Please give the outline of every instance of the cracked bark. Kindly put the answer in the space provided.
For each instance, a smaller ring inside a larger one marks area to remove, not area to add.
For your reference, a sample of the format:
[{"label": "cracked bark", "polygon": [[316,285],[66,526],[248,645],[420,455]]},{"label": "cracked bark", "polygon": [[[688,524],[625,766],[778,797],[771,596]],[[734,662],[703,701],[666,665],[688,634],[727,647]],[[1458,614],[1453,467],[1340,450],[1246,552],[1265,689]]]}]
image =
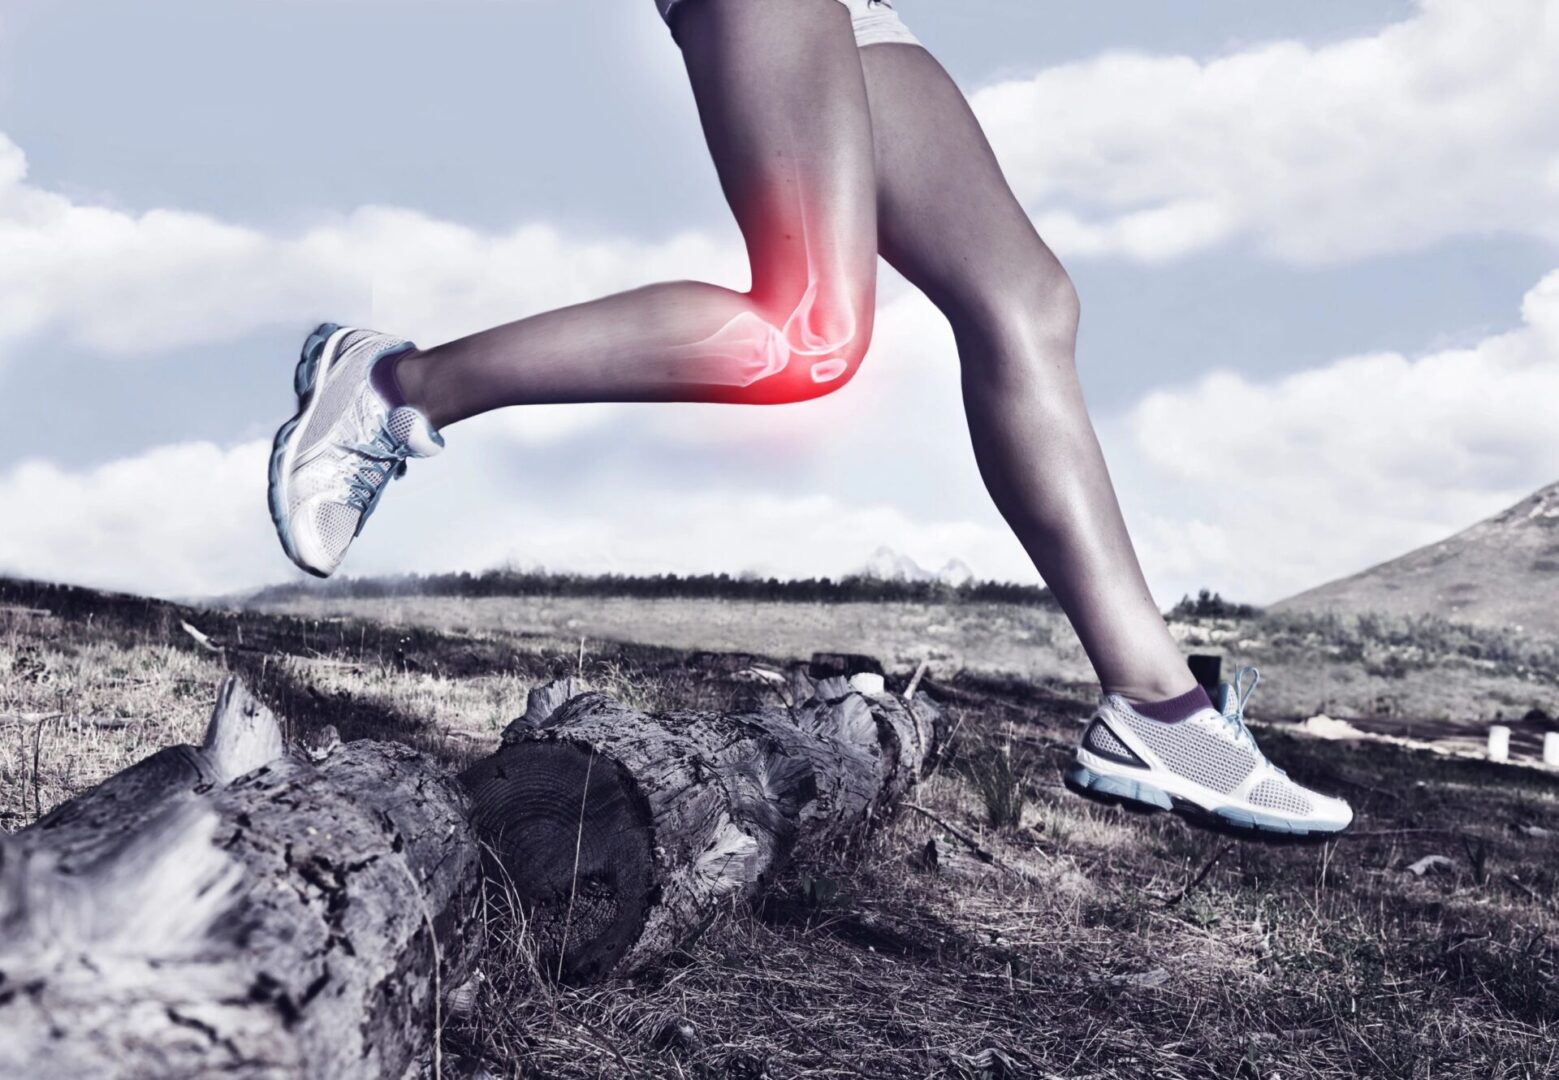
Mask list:
[{"label": "cracked bark", "polygon": [[795,708],[755,707],[739,713],[673,712],[650,717],[597,692],[573,696],[544,718],[528,713],[505,733],[505,746],[464,775],[473,795],[475,827],[489,851],[489,874],[521,905],[547,969],[574,983],[656,967],[695,938],[726,904],[756,896],[798,848],[829,843],[859,831],[889,813],[935,758],[940,713],[923,693],[909,706],[895,695],[854,693],[843,678],[814,682],[798,671],[791,676]]},{"label": "cracked bark", "polygon": [[284,752],[275,720],[232,679],[225,685],[204,744],[164,750],[69,801],[27,829],[0,842],[0,1075],[36,1077],[172,1077],[226,1074],[243,1077],[398,1077],[428,1052],[435,1038],[436,994],[464,981],[480,943],[475,911],[479,861],[463,790],[417,752],[395,744],[359,742],[340,747],[318,763]]}]

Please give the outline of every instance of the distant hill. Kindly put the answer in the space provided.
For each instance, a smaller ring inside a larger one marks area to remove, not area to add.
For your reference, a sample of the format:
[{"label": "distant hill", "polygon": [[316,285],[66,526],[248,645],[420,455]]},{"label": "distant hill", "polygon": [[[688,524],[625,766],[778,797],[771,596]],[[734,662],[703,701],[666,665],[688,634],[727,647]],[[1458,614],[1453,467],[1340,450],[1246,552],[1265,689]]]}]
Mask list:
[{"label": "distant hill", "polygon": [[1329,611],[1345,615],[1368,611],[1397,615],[1431,614],[1456,621],[1559,635],[1559,486],[1558,482],[1544,488],[1506,510],[1449,537],[1363,571],[1295,595],[1271,606],[1273,610]]}]

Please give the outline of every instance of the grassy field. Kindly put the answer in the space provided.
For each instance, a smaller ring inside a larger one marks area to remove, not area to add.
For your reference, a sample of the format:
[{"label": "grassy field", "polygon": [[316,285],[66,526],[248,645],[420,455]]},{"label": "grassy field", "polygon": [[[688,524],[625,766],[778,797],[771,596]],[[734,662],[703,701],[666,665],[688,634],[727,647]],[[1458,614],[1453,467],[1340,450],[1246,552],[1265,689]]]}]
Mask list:
[{"label": "grassy field", "polygon": [[[912,668],[924,658],[938,671],[1017,677],[1030,681],[1087,684],[1093,673],[1064,616],[1048,606],[984,603],[831,603],[514,596],[467,599],[452,597],[328,598],[313,596],[258,606],[260,610],[318,619],[365,619],[392,626],[428,628],[460,634],[495,634],[577,648],[577,640],[631,642],[684,650],[733,651],[804,659],[817,650],[857,652],[879,657],[890,668]],[[1170,628],[1188,651],[1223,655],[1228,670],[1245,663],[1259,665],[1263,678],[1256,714],[1270,719],[1300,720],[1320,713],[1367,720],[1376,728],[1480,740],[1490,720],[1515,721],[1535,708],[1559,717],[1559,640],[1460,626],[1433,619],[1369,618],[1345,622],[1332,618],[1283,613],[1248,617],[1173,620]]]},{"label": "grassy field", "polygon": [[[1045,612],[878,610],[780,605],[702,612],[686,602],[388,602],[325,612],[217,611],[0,581],[0,827],[19,829],[64,798],[158,747],[196,737],[224,671],[236,667],[296,730],[332,723],[348,738],[400,738],[456,767],[491,748],[534,684],[573,671],[643,707],[722,707],[755,690],[735,675],[755,655],[779,661],[826,647],[881,655],[897,687],[934,640],[936,687],[957,728],[947,758],[916,796],[921,808],[787,872],[766,904],[728,912],[669,969],[638,981],[562,990],[530,975],[523,942],[492,958],[476,1013],[446,1031],[447,1060],[514,1077],[1297,1077],[1548,1077],[1559,1071],[1559,776],[1369,742],[1337,743],[1300,737],[1283,725],[1255,725],[1265,748],[1299,780],[1350,798],[1360,817],[1351,835],[1321,846],[1261,846],[1194,831],[1174,816],[1139,817],[1078,800],[1058,780],[1092,696],[1069,641]],[[1514,700],[1552,703],[1553,677],[1540,653],[1479,659],[1452,636],[1410,655],[1384,629],[1212,623],[1180,626],[1181,635],[1265,666],[1260,702],[1304,701],[1287,682],[1350,664],[1385,666],[1360,678],[1398,687],[1484,679]],[[996,863],[954,858],[928,870],[922,852],[950,826],[977,838]],[[1420,877],[1407,869],[1426,855],[1446,855],[1450,866]],[[185,620],[227,648],[211,653],[180,626]],[[995,657],[1022,655],[1030,662],[1004,669]],[[1019,646],[1006,631],[1016,626],[1034,635]]]}]

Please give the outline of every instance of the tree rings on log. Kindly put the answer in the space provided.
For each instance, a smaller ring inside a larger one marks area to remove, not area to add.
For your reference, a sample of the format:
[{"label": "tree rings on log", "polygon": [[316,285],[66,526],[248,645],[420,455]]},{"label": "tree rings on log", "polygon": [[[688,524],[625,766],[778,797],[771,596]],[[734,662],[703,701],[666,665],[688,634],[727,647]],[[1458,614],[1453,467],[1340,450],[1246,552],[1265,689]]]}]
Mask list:
[{"label": "tree rings on log", "polygon": [[[840,679],[831,699],[814,696],[793,709],[765,706],[731,714],[681,711],[650,717],[596,692],[571,697],[548,716],[511,724],[500,752],[470,769],[464,777],[474,799],[474,824],[488,854],[490,881],[517,904],[534,934],[543,969],[575,983],[650,968],[693,940],[731,899],[753,897],[800,845],[824,844],[856,833],[889,811],[935,757],[938,712],[923,696],[910,707],[896,696],[853,693]],[[568,689],[537,696],[548,703]]]}]

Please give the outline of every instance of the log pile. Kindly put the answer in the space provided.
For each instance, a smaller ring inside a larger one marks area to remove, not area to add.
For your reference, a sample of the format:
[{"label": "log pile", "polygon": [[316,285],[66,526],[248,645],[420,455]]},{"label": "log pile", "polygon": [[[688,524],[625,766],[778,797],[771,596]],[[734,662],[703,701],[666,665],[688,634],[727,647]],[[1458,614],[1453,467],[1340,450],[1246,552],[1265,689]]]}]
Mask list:
[{"label": "log pile", "polygon": [[909,703],[887,692],[857,692],[842,676],[816,681],[794,669],[789,678],[789,706],[755,706],[734,714],[680,711],[650,716],[602,694],[552,688],[509,729],[498,753],[467,771],[477,830],[488,849],[491,872],[518,902],[535,933],[547,969],[575,983],[646,970],[692,941],[725,905],[754,896],[795,851],[859,832],[889,812],[934,760],[939,735],[939,710],[921,693]]},{"label": "log pile", "polygon": [[61,805],[27,829],[0,837],[0,1077],[405,1077],[437,1063],[443,1004],[477,969],[493,892],[517,899],[550,974],[574,982],[646,970],[692,942],[725,905],[755,897],[795,852],[850,837],[891,813],[936,757],[940,716],[923,693],[906,700],[883,691],[881,677],[814,679],[798,668],[768,681],[785,705],[754,704],[731,713],[677,711],[651,716],[570,680],[538,689],[497,753],[457,779],[411,748],[386,742],[318,740],[313,749],[284,746],[277,720],[234,679],[224,684],[202,745],[166,748]]},{"label": "log pile", "polygon": [[462,981],[480,946],[475,911],[480,861],[462,788],[416,752],[394,744],[354,742],[315,759],[285,752],[276,720],[233,679],[223,689],[202,746],[165,749],[62,805],[0,845],[0,1077],[176,1077],[227,1074],[246,1077],[399,1077],[436,1049],[439,991]]}]

